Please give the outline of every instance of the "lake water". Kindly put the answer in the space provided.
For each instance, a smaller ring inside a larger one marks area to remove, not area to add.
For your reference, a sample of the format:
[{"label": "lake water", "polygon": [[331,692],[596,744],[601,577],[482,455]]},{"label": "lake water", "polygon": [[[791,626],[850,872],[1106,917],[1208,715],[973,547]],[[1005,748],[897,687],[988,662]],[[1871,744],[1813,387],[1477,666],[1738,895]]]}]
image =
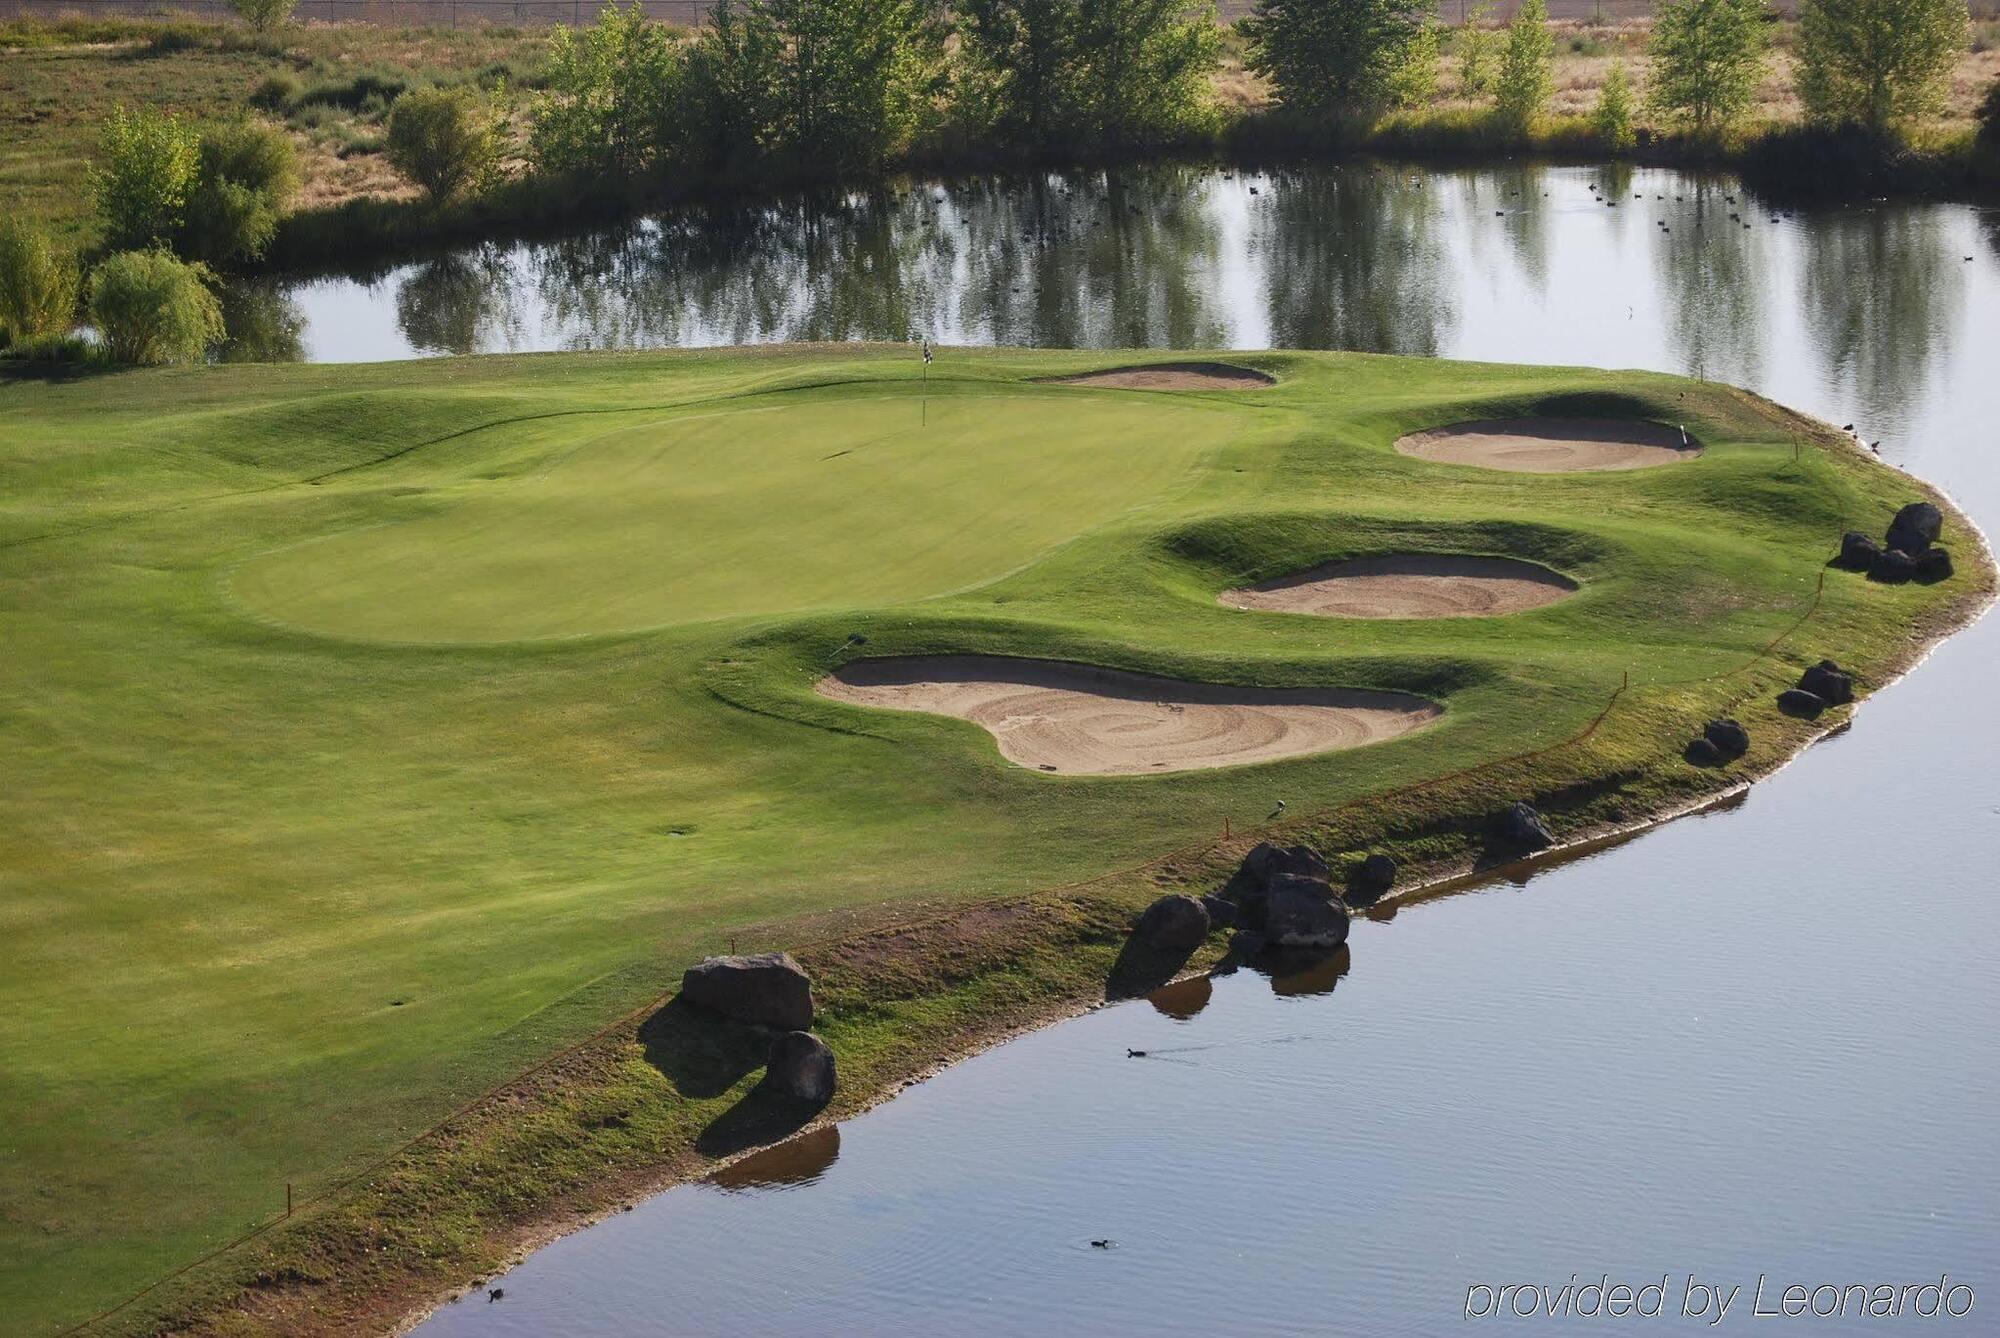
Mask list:
[{"label": "lake water", "polygon": [[[1689,1280],[1738,1288],[1722,1330],[1833,1333],[1930,1326],[2000,1333],[2000,981],[1989,955],[2000,934],[2000,620],[1985,619],[1859,713],[1857,722],[1733,804],[1514,881],[1499,881],[1357,924],[1346,956],[1308,978],[1274,981],[1248,971],[1095,1012],[971,1058],[866,1115],[560,1241],[427,1324],[424,1335],[1346,1333],[1709,1328],[1683,1315]],[[419,352],[928,335],[947,343],[1351,348],[1488,359],[1656,368],[1740,383],[1880,441],[1883,457],[1942,485],[1990,529],[2000,525],[2000,211],[1887,203],[1776,218],[1731,182],[1650,170],[1524,168],[1457,174],[1367,168],[1250,176],[1180,170],[941,187],[723,222],[684,220],[547,245],[500,248],[260,298],[313,358],[384,357]],[[1966,1315],[1879,1317],[1753,1317],[1759,1277],[1768,1311],[1786,1286],[1944,1284]],[[1660,1318],[1496,1318],[1481,1285],[1594,1283],[1659,1286]]]}]

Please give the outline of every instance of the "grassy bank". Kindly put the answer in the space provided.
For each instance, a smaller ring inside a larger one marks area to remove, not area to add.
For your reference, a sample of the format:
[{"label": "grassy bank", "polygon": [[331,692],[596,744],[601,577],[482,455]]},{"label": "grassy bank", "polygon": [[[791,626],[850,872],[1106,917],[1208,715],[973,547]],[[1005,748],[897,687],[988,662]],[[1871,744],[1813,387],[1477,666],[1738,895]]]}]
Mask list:
[{"label": "grassy bank", "polygon": [[[114,106],[149,105],[201,120],[249,114],[285,127],[299,149],[303,186],[267,264],[287,268],[374,259],[430,244],[561,226],[716,193],[781,190],[802,183],[787,180],[703,181],[688,179],[592,192],[525,181],[520,158],[529,106],[546,77],[546,30],[478,27],[454,31],[308,23],[262,38],[230,25],[164,19],[18,20],[0,24],[0,98],[11,134],[0,154],[0,205],[46,221],[69,240],[88,248],[99,236],[88,190],[78,189],[95,156],[99,128]],[[1551,112],[1524,136],[1499,128],[1480,99],[1460,88],[1457,62],[1447,54],[1430,104],[1395,114],[1363,138],[1333,145],[1299,133],[1272,114],[1268,88],[1244,66],[1243,41],[1231,31],[1212,89],[1217,115],[1212,131],[1183,144],[1127,146],[1127,155],[1226,155],[1246,160],[1366,153],[1470,162],[1525,155],[1569,159],[1604,155],[1587,121],[1608,68],[1621,61],[1632,71],[1643,104],[1646,22],[1558,24]],[[1796,137],[1800,123],[1789,64],[1795,24],[1778,24],[1771,68],[1744,122],[1724,140],[1696,142],[1642,128],[1639,161],[1755,169],[1861,195],[1895,193],[1985,197],[2000,189],[2000,165],[1973,151],[1973,109],[2000,73],[2000,23],[1985,20],[1958,65],[1944,115],[1859,163]],[[385,160],[383,132],[388,106],[400,90],[431,84],[478,86],[496,93],[505,111],[508,158],[501,183],[483,197],[437,210],[424,205]],[[1020,164],[941,126],[920,135],[894,169],[950,173]]]},{"label": "grassy bank", "polygon": [[[1669,377],[1303,353],[1240,357],[1280,378],[1268,391],[1150,393],[1042,385],[1036,378],[1115,362],[1105,354],[948,351],[929,375],[904,347],[487,358],[376,366],[267,366],[35,379],[16,369],[0,402],[0,584],[10,641],[0,665],[0,861],[11,968],[0,977],[0,1117],[12,1132],[0,1182],[0,1307],[27,1332],[57,1330],[272,1217],[291,1190],[315,1208],[275,1237],[151,1295],[121,1321],[136,1327],[266,1272],[242,1306],[306,1330],[469,1276],[519,1233],[731,1150],[757,1122],[731,1113],[754,1076],[701,1033],[636,1030],[685,964],[713,950],[813,943],[850,1104],[983,1034],[1101,994],[1119,928],[1161,879],[1213,883],[1226,850],[1065,893],[1045,892],[1265,821],[1278,797],[1333,849],[1380,843],[1436,868],[1470,859],[1497,800],[1537,795],[1565,835],[1658,812],[1731,782],[1678,761],[1679,745],[1706,715],[1733,708],[1757,736],[1750,767],[1775,764],[1809,733],[1768,706],[1801,665],[1831,653],[1876,685],[1991,582],[1969,542],[1945,585],[1889,587],[1821,569],[1845,526],[1876,530],[1922,487],[1829,434],[1740,393]],[[1053,778],[1006,763],[975,725],[829,703],[810,685],[846,658],[943,650],[1063,658],[1209,681],[1401,689],[1444,704],[1441,722],[1393,743],[1258,766],[1129,778]],[[1224,609],[1215,592],[1349,554],[1408,550],[1525,556],[1583,582],[1562,604],[1505,619],[1355,623]],[[1533,476],[1424,463],[1390,448],[1409,429],[1533,411],[1647,416],[1685,424],[1709,447],[1696,461],[1629,473]],[[637,1009],[632,1022],[369,1175],[377,1160],[512,1076]],[[846,931],[973,906],[966,928],[896,951],[850,943]]]}]

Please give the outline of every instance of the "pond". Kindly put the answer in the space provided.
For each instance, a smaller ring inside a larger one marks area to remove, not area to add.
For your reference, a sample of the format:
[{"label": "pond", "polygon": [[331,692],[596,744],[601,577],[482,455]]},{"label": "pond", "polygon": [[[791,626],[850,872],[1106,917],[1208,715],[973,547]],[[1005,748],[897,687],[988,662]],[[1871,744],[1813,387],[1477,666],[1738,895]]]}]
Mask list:
[{"label": "pond", "polygon": [[[1788,1285],[1951,1286],[1962,1332],[1991,1331],[2000,1295],[2000,1161],[1991,1154],[2000,1080],[2000,980],[1987,955],[2000,930],[2000,714],[1993,703],[2000,623],[1985,619],[1864,707],[1855,724],[1732,804],[1525,876],[1466,889],[1358,923],[1346,954],[1313,976],[1271,981],[1248,970],[1085,1015],[962,1062],[877,1109],[560,1241],[426,1324],[423,1334],[1430,1333],[1483,1324],[1525,1333],[1605,1324],[1601,1317],[1524,1320],[1491,1316],[1482,1286],[1658,1285],[1664,1328],[1708,1329],[1689,1308],[1689,1281],[1737,1289],[1722,1329],[1754,1328]],[[2000,212],[1894,203],[1797,214],[1753,199],[1732,180],[1617,168],[1436,172],[1378,167],[1258,174],[1182,169],[952,184],[719,220],[688,217],[553,243],[479,249],[360,280],[320,280],[262,294],[302,356],[925,336],[947,343],[1345,348],[1519,361],[1645,367],[1735,382],[1859,432],[1887,459],[1943,486],[1989,527],[2000,517]],[[1792,1321],[1821,1333],[1899,1325],[1854,1315]]]}]

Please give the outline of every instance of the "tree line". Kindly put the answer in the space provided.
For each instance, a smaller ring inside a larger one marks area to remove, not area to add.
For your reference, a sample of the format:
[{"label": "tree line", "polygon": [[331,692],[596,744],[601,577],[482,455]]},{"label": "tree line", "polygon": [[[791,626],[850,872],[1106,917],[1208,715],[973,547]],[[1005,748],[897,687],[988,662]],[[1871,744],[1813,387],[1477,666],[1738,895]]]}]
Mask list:
[{"label": "tree line", "polygon": [[[1221,125],[1212,90],[1226,40],[1210,0],[719,0],[703,28],[689,35],[612,4],[588,27],[553,31],[549,67],[518,147],[527,181],[557,191],[645,193],[667,183],[753,184],[872,175],[926,147],[932,161],[1075,156],[1214,143]],[[0,226],[0,344],[64,343],[81,303],[111,353],[127,361],[195,360],[220,334],[210,270],[262,256],[299,180],[289,139],[278,129],[249,120],[197,128],[162,113],[116,111],[105,124],[95,187],[107,258],[84,280],[77,261],[18,219]],[[1448,42],[1433,0],[1260,0],[1236,29],[1247,67],[1268,82],[1274,104],[1263,120],[1300,138],[1366,134],[1388,114],[1432,101],[1449,44],[1461,92],[1486,100],[1486,129],[1519,141],[1548,117],[1556,48],[1543,0],[1523,0],[1505,28],[1492,27],[1484,0]],[[1970,30],[1965,0],[1802,0],[1794,86],[1809,121],[1877,132],[1938,109]],[[1770,68],[1769,19],[1758,0],[1664,0],[1656,9],[1642,110],[1622,63],[1611,68],[1586,126],[1602,151],[1629,150],[1642,111],[1667,131],[1700,139],[1722,136],[1745,115]],[[480,196],[511,150],[499,97],[474,87],[419,87],[400,93],[387,115],[385,156],[435,207]],[[1984,108],[1980,144],[2000,158],[2000,88]],[[284,21],[286,0],[243,0],[256,27]]]}]

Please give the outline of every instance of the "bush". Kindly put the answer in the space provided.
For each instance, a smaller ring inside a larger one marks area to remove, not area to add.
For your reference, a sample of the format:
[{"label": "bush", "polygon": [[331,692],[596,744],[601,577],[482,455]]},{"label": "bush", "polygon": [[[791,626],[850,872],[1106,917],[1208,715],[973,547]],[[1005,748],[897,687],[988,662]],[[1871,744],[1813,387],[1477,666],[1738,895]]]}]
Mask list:
[{"label": "bush", "polygon": [[1438,84],[1438,70],[1443,34],[1443,28],[1434,21],[1424,23],[1405,49],[1402,61],[1392,73],[1389,87],[1393,104],[1399,107],[1421,107],[1431,102],[1435,96]]},{"label": "bush", "polygon": [[210,345],[223,339],[224,327],[219,305],[209,286],[210,274],[204,266],[184,262],[162,250],[120,252],[103,261],[90,276],[89,315],[103,337],[107,354],[117,362],[140,365],[201,361]]},{"label": "bush", "polygon": [[1604,148],[1613,153],[1620,153],[1630,150],[1636,141],[1628,79],[1623,62],[1612,64],[1608,71],[1592,116],[1592,128]]},{"label": "bush", "polygon": [[257,258],[265,252],[287,200],[299,183],[292,141],[279,130],[245,120],[213,127],[203,133],[199,143],[196,183],[190,196],[178,250],[187,256],[216,264]]},{"label": "bush", "polygon": [[265,33],[289,19],[297,5],[297,0],[230,0],[231,7],[255,33]]},{"label": "bush", "polygon": [[1797,92],[1810,120],[1825,125],[1851,121],[1879,131],[1899,120],[1932,114],[1943,107],[1956,57],[1968,44],[1970,23],[1965,0],[1805,0],[1799,11]]},{"label": "bush", "polygon": [[302,98],[305,90],[299,78],[290,71],[280,71],[267,76],[256,85],[248,99],[252,106],[265,111],[275,113],[288,109]]},{"label": "bush", "polygon": [[404,94],[394,102],[387,124],[386,151],[391,165],[425,191],[433,201],[441,201],[484,185],[498,161],[499,142],[495,116],[487,102],[471,90],[428,88]]},{"label": "bush", "polygon": [[197,136],[173,116],[144,109],[130,113],[117,106],[103,128],[101,143],[102,162],[94,177],[98,209],[104,224],[106,243],[111,249],[140,249],[169,243],[179,234],[196,175],[198,155]]},{"label": "bush", "polygon": [[1548,28],[1545,0],[1523,0],[1508,27],[1496,89],[1496,107],[1503,124],[1525,131],[1545,108],[1553,92],[1552,66],[1555,44]]},{"label": "bush", "polygon": [[1478,0],[1469,10],[1456,35],[1456,44],[1459,57],[1459,89],[1461,96],[1476,96],[1489,90],[1493,78],[1493,65],[1500,34],[1486,25],[1492,12],[1491,0]]},{"label": "bush", "polygon": [[1981,102],[1975,114],[1978,127],[1976,142],[1987,154],[2000,155],[2000,78],[1996,78]]},{"label": "bush", "polygon": [[65,334],[75,321],[80,277],[74,257],[59,250],[42,231],[16,216],[0,216],[0,341],[16,345]]}]

